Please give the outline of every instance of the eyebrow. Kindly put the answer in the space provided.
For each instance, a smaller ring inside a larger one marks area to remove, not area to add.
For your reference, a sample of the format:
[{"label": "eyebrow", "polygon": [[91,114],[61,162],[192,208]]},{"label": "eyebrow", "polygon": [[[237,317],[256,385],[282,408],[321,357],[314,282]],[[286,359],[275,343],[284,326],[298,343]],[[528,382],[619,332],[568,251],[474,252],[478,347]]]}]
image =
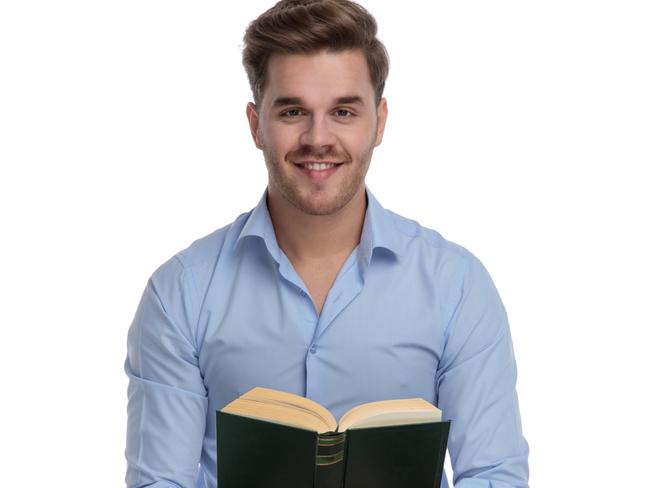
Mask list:
[{"label": "eyebrow", "polygon": [[[303,100],[298,97],[280,97],[275,100],[272,105],[273,108],[281,107],[289,105],[303,105]],[[340,97],[335,100],[335,104],[356,104],[363,105],[363,99],[359,96],[343,96],[345,97]]]}]

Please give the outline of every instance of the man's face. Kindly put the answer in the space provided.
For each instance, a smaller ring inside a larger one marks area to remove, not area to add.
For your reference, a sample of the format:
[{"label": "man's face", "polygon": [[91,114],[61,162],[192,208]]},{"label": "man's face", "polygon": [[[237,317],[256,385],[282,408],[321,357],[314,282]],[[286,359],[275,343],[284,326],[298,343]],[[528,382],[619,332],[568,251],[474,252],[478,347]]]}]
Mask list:
[{"label": "man's face", "polygon": [[362,190],[374,147],[381,143],[387,112],[385,98],[377,107],[365,56],[360,50],[335,53],[322,52],[308,55],[273,55],[267,64],[267,82],[261,106],[256,108],[251,102],[247,108],[247,114],[255,143],[263,152],[269,175],[269,198],[282,198],[299,210],[310,215],[331,215],[342,209]]}]

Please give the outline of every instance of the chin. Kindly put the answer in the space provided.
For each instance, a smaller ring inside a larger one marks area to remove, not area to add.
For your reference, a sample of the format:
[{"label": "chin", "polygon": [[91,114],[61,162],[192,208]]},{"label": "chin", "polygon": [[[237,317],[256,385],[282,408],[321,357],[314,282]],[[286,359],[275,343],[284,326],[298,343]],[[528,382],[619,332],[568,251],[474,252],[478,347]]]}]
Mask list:
[{"label": "chin", "polygon": [[315,198],[312,196],[302,197],[293,202],[294,206],[304,213],[310,215],[319,216],[332,215],[341,211],[353,198],[348,198],[344,195],[338,194],[339,195],[329,196],[322,198]]}]

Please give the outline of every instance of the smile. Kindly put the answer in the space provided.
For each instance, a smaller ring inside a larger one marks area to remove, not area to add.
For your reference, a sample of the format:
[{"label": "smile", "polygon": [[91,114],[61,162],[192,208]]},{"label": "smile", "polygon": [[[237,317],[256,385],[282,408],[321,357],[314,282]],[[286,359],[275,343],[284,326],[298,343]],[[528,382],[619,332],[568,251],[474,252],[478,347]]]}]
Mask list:
[{"label": "smile", "polygon": [[300,166],[309,170],[316,171],[321,171],[337,166],[343,163],[305,163],[301,164],[297,164]]},{"label": "smile", "polygon": [[321,181],[325,180],[335,173],[343,163],[331,163],[309,162],[302,163],[294,163],[307,177],[314,181]]}]

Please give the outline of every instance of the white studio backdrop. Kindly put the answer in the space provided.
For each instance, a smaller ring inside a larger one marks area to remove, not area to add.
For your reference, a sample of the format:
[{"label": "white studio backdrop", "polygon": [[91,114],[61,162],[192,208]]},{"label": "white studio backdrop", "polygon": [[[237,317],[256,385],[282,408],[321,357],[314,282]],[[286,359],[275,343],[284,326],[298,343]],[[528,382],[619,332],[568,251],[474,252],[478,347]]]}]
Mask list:
[{"label": "white studio backdrop", "polygon": [[[648,166],[650,162],[650,9],[646,1],[452,1],[441,2],[368,0],[363,3],[375,16],[393,63],[385,92],[390,113],[383,144],[377,149],[366,181],[383,206],[435,229],[476,254],[490,271],[508,311],[519,369],[518,390],[525,434],[530,444],[531,487],[642,486],[648,454],[648,298],[650,290]],[[262,157],[251,141],[244,110],[251,97],[239,54],[245,25],[274,2],[62,1],[15,1],[0,2],[0,89],[1,333],[3,486],[124,487],[127,377],[123,373],[127,331],[148,276],[174,253],[254,207],[265,188],[266,172]]]}]

